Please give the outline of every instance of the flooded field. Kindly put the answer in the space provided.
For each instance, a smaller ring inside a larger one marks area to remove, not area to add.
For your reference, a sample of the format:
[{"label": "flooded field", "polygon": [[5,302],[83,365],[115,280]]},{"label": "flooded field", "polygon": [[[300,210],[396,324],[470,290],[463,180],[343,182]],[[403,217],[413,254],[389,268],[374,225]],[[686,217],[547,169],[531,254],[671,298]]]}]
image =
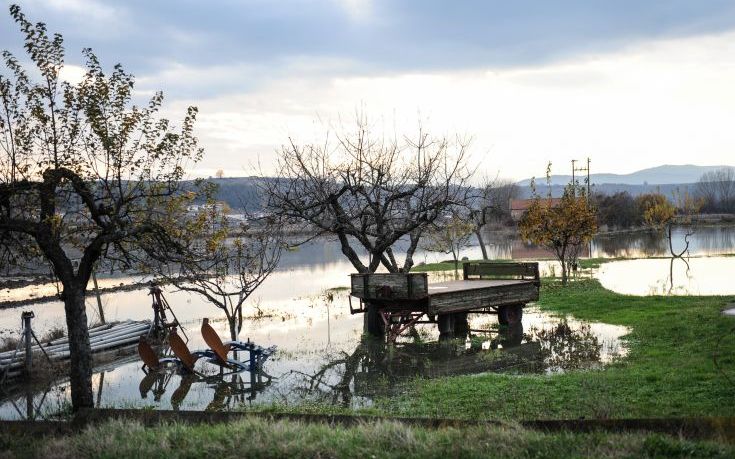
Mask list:
[{"label": "flooded field", "polygon": [[[470,315],[470,336],[450,343],[438,343],[436,324],[420,325],[394,347],[362,340],[363,315],[350,315],[346,291],[352,266],[343,259],[335,243],[321,241],[284,254],[282,267],[265,282],[247,303],[245,324],[240,337],[264,346],[277,345],[278,350],[265,364],[262,373],[219,376],[217,367],[200,361],[197,368],[203,375],[185,376],[169,373],[145,373],[137,355],[125,356],[95,368],[93,381],[97,406],[167,409],[232,409],[244,405],[290,405],[316,402],[355,407],[371,406],[375,397],[402,390],[403,384],[413,378],[494,372],[543,374],[598,367],[625,355],[626,328],[547,315],[531,305],[525,311],[522,328],[499,330],[495,315]],[[735,271],[734,257],[691,258],[687,265],[681,260],[653,259],[617,261],[603,264],[596,275],[607,289],[632,294],[735,294],[732,282],[725,276]],[[0,405],[0,418],[48,417],[68,409],[69,389],[64,379],[42,386],[9,388]],[[167,289],[165,294],[190,338],[189,347],[193,350],[205,347],[199,331],[202,318],[209,317],[219,336],[228,337],[227,327],[218,310],[195,295]],[[18,335],[21,310],[35,311],[34,329],[39,336],[51,329],[64,325],[63,305],[57,300],[15,308],[0,310],[0,337]],[[101,294],[107,321],[152,319],[151,299],[145,288]],[[665,240],[652,238],[648,232],[613,237],[616,243],[597,238],[591,246],[594,256],[655,255],[666,253]],[[692,240],[691,253],[706,255],[735,252],[735,233],[732,227],[699,230]],[[2,290],[0,302],[54,294],[54,284]],[[134,283],[146,279],[100,275],[100,287]],[[500,243],[489,247],[497,258],[513,258],[517,253]],[[420,251],[415,262],[445,261],[445,255]],[[87,312],[91,323],[98,319],[96,299],[90,295]],[[461,255],[479,259],[479,247],[469,247]],[[453,274],[433,273],[432,280],[444,280]],[[555,264],[548,262],[542,264],[542,271],[549,272]]]},{"label": "flooded field", "polygon": [[720,257],[667,258],[624,260],[602,264],[596,275],[604,287],[618,293],[643,296],[648,295],[735,295],[735,283],[732,278],[735,271],[735,257]]},{"label": "flooded field", "polygon": [[[265,363],[262,374],[246,372],[220,377],[216,366],[200,360],[196,368],[205,376],[193,375],[183,376],[170,372],[145,372],[136,354],[98,367],[93,377],[96,405],[104,407],[127,407],[194,410],[231,409],[246,405],[289,405],[316,402],[355,407],[369,406],[375,396],[400,391],[403,383],[415,377],[433,377],[490,372],[531,373],[548,373],[598,367],[626,354],[621,338],[629,331],[624,327],[582,322],[549,316],[531,307],[524,316],[523,327],[499,332],[495,316],[477,315],[470,317],[471,334],[465,339],[439,344],[435,325],[419,325],[414,336],[404,338],[394,347],[362,338],[362,315],[350,315],[344,293],[306,298],[294,298],[278,309],[261,303],[260,310],[249,308],[250,317],[241,336],[263,345],[277,345],[279,350]],[[8,388],[9,396],[0,405],[0,418],[11,419],[52,417],[68,408],[69,390],[65,380],[44,386]],[[191,349],[203,348],[204,344],[199,332],[200,319],[190,319],[184,324]],[[194,309],[204,314],[214,311],[191,297],[184,307],[176,306],[176,310],[190,314]],[[213,326],[222,337],[228,334],[224,321],[214,321]],[[169,301],[177,304],[184,294],[169,294]]]}]

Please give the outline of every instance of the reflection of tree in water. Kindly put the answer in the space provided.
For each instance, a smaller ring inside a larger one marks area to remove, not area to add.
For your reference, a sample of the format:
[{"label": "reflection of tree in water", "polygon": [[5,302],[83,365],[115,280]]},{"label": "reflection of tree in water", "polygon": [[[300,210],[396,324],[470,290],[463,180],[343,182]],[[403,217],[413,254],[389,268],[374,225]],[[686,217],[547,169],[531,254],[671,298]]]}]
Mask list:
[{"label": "reflection of tree in water", "polygon": [[401,384],[417,377],[430,378],[491,372],[538,373],[584,368],[600,362],[602,346],[588,324],[571,326],[567,321],[563,321],[551,327],[540,329],[532,329],[529,334],[524,334],[522,327],[504,328],[499,332],[470,335],[468,340],[458,340],[447,342],[413,342],[389,345],[377,340],[367,339],[360,343],[352,353],[341,352],[329,358],[314,372],[291,371],[293,382],[285,389],[284,400],[308,401],[350,407],[355,397],[371,398],[377,395],[388,395],[400,389]]},{"label": "reflection of tree in water", "polygon": [[544,366],[547,371],[563,371],[588,367],[592,363],[600,362],[601,352],[602,347],[597,337],[592,333],[590,325],[585,323],[581,324],[577,327],[572,327],[564,320],[551,327],[532,331],[535,340],[540,343],[542,357],[544,362]]},{"label": "reflection of tree in water", "polygon": [[610,235],[604,235],[596,237],[593,241],[594,249],[601,252],[606,256],[614,257],[627,256],[657,256],[668,252],[668,247],[666,238],[654,231],[644,231],[640,232],[618,233]]},{"label": "reflection of tree in water", "polygon": [[671,257],[670,261],[669,276],[669,286],[668,293],[669,295],[673,294],[674,290],[674,261],[677,259],[681,260],[686,266],[686,270],[685,274],[687,279],[691,281],[692,277],[690,273],[690,266],[687,259],[680,257]]}]

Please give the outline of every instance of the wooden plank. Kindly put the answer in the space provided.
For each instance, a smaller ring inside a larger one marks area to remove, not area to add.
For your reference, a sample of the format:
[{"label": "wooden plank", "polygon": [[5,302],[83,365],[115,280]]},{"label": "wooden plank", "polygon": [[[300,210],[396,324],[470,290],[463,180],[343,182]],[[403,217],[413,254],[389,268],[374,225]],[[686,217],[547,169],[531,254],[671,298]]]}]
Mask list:
[{"label": "wooden plank", "polygon": [[351,295],[363,299],[391,299],[400,300],[404,299],[409,300],[424,298],[428,295],[428,277],[426,273],[374,273],[370,274],[351,274]]},{"label": "wooden plank", "polygon": [[476,279],[490,279],[509,278],[533,280],[538,281],[539,275],[538,263],[534,262],[504,262],[500,263],[496,262],[472,262],[470,263],[463,263],[463,275],[465,280]]},{"label": "wooden plank", "polygon": [[464,280],[448,281],[429,284],[428,289],[429,295],[439,295],[445,293],[460,291],[464,291],[496,287],[500,287],[522,283],[526,283],[530,282],[526,280],[508,279],[484,279],[482,280]]},{"label": "wooden plank", "polygon": [[538,287],[531,282],[520,282],[512,284],[491,286],[484,288],[448,291],[444,293],[431,293],[428,311],[429,315],[444,314],[452,312],[464,312],[472,310],[515,304],[525,304],[529,302],[538,300]]}]

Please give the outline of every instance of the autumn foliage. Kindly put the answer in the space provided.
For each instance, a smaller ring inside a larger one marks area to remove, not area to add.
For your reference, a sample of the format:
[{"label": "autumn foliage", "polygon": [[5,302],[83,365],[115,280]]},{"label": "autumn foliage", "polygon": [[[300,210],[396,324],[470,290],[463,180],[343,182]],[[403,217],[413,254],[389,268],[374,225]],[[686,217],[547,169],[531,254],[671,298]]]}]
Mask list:
[{"label": "autumn foliage", "polygon": [[519,223],[519,230],[522,238],[547,249],[554,253],[561,265],[562,271],[562,282],[566,285],[570,269],[576,262],[582,247],[590,241],[597,230],[597,221],[596,214],[589,204],[584,190],[570,183],[565,189],[563,196],[557,205],[552,205],[550,199],[546,199],[536,196],[531,206],[521,219]]}]

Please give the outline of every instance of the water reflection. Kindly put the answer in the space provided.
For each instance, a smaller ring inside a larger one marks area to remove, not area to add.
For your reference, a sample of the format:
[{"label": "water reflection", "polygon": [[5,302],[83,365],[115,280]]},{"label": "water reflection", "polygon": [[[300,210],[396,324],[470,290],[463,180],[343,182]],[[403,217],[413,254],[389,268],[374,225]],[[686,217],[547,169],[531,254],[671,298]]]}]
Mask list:
[{"label": "water reflection", "polygon": [[282,394],[283,402],[307,400],[344,406],[362,405],[376,396],[394,394],[403,390],[403,384],[417,377],[428,378],[488,373],[555,373],[569,370],[594,368],[623,355],[626,351],[617,343],[605,348],[603,338],[594,333],[589,323],[561,321],[553,325],[536,324],[525,334],[522,326],[509,329],[495,326],[489,329],[471,330],[466,338],[447,342],[434,342],[406,341],[390,346],[373,339],[365,339],[350,353],[340,352],[312,373],[293,371],[288,377],[293,379],[289,393]]},{"label": "water reflection", "polygon": [[[170,395],[170,403],[173,410],[178,412],[194,384],[203,385],[212,390],[212,400],[203,410],[208,411],[221,411],[236,406],[248,403],[256,399],[257,394],[265,390],[272,383],[272,377],[261,371],[230,374],[222,376],[217,375],[204,377],[196,374],[183,374],[178,379],[178,384]],[[168,390],[174,376],[172,372],[163,372],[151,371],[144,375],[138,386],[141,399],[146,400],[151,393],[154,403],[159,404]]]},{"label": "water reflection", "polygon": [[596,275],[605,288],[619,293],[642,296],[655,295],[735,295],[735,284],[732,280],[732,274],[735,270],[735,257],[693,257],[685,258],[641,259],[616,261],[602,264]]},{"label": "water reflection", "polygon": [[[400,391],[404,382],[416,377],[430,378],[451,375],[493,372],[529,372],[538,374],[596,367],[626,353],[620,338],[629,331],[624,327],[584,322],[551,316],[531,307],[524,313],[522,329],[499,329],[495,315],[470,315],[468,336],[463,340],[439,343],[436,325],[418,325],[413,336],[405,336],[396,347],[362,340],[362,316],[347,314],[346,295],[342,293],[320,295],[283,304],[276,310],[268,308],[262,318],[249,323],[248,336],[257,343],[278,345],[278,351],[263,365],[263,373],[241,373],[222,377],[215,373],[204,376],[145,372],[136,354],[95,368],[93,380],[96,405],[103,407],[193,410],[231,410],[247,405],[296,404],[315,402],[357,407],[370,406],[375,395]],[[28,412],[37,418],[45,418],[68,411],[70,395],[67,380],[63,379],[43,388],[19,387],[4,396],[0,408],[0,418],[25,418]],[[204,347],[195,331],[200,322],[194,321],[184,324],[192,333],[191,349]],[[223,322],[212,322],[217,332],[223,332],[227,325]],[[29,399],[34,407],[28,410]]]},{"label": "water reflection", "polygon": [[[602,234],[595,237],[591,245],[591,257],[639,258],[670,256],[667,237],[661,232],[649,231],[635,231],[611,234]],[[735,226],[716,225],[698,227],[690,238],[689,251],[689,256],[708,256],[735,253]],[[672,243],[674,251],[678,253],[685,248],[686,227],[675,227],[672,232]]]}]

